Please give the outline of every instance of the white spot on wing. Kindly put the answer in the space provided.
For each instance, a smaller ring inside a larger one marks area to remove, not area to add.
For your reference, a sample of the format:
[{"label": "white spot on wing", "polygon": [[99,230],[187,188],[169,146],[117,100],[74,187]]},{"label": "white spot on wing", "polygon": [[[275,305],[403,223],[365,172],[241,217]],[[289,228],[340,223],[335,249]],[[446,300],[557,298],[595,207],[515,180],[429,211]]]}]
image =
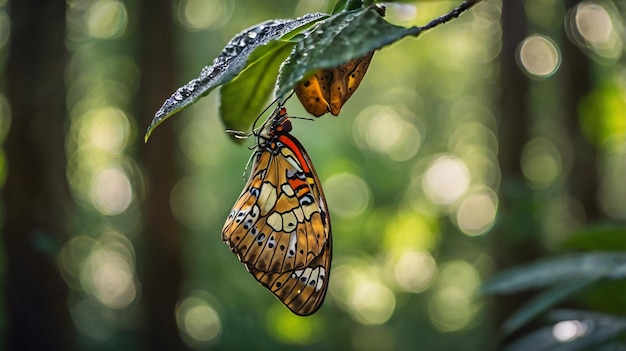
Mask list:
[{"label": "white spot on wing", "polygon": [[274,231],[282,231],[283,225],[282,220],[282,216],[274,211],[269,217],[268,216],[266,221],[268,225],[270,225]]},{"label": "white spot on wing", "polygon": [[289,183],[286,183],[282,185],[281,189],[283,193],[289,197],[293,197],[295,194],[292,188]]},{"label": "white spot on wing", "polygon": [[284,231],[290,231],[294,230],[297,226],[297,221],[296,216],[293,212],[288,212],[284,214],[283,213],[282,219],[283,217],[283,223]]},{"label": "white spot on wing", "polygon": [[275,187],[268,183],[263,183],[260,194],[258,200],[258,204],[260,204],[261,214],[267,214],[275,205],[277,200],[276,189]]},{"label": "white spot on wing", "polygon": [[296,232],[292,232],[291,234],[290,232],[290,238],[288,248],[288,257],[291,258],[295,254],[296,250],[297,237]]},{"label": "white spot on wing", "polygon": [[303,210],[299,207],[296,208],[292,211],[296,218],[298,222],[303,222],[304,220],[304,215]]},{"label": "white spot on wing", "polygon": [[309,281],[315,280],[315,291],[317,292],[321,290],[324,285],[324,277],[326,276],[324,267],[318,267],[314,268],[306,268],[302,270],[297,270],[292,274],[292,278],[301,280],[302,277],[306,277],[306,283],[311,282]]}]

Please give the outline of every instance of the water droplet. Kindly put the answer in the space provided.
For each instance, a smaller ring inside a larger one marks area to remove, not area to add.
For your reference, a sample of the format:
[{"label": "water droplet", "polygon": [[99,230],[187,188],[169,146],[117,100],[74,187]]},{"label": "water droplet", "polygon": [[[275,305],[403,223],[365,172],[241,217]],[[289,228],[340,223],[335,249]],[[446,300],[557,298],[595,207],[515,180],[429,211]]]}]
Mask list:
[{"label": "water droplet", "polygon": [[224,54],[227,56],[238,56],[236,55],[240,52],[239,51],[238,47],[234,46],[229,46],[224,49]]}]

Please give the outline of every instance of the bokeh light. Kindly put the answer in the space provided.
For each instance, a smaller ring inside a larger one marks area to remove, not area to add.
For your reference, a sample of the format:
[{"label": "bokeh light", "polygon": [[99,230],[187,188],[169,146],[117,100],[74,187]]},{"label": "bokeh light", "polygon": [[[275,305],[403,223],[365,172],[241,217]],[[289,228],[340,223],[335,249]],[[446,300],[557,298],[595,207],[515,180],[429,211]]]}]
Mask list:
[{"label": "bokeh light", "polygon": [[88,338],[97,342],[105,342],[113,337],[117,329],[115,322],[115,318],[112,312],[104,308],[96,302],[88,299],[81,299],[71,305],[70,312],[76,328],[81,334]]},{"label": "bokeh light", "polygon": [[354,121],[353,128],[353,136],[358,147],[365,150],[371,150],[385,155],[395,161],[405,161],[414,157],[417,153],[421,145],[422,139],[420,132],[413,124],[406,121],[392,108],[387,106],[374,105],[368,107],[359,113]]},{"label": "bokeh light", "polygon": [[524,175],[529,186],[538,189],[546,188],[553,184],[560,175],[562,170],[562,164],[560,152],[556,146],[549,140],[545,138],[535,138],[526,143],[523,150],[521,161],[521,168]]},{"label": "bokeh light", "polygon": [[496,192],[489,188],[483,188],[480,190],[474,191],[462,200],[454,211],[456,224],[462,232],[470,236],[475,236],[483,234],[489,230],[493,226],[495,222],[498,204],[498,198]]},{"label": "bokeh light", "polygon": [[441,266],[440,273],[437,280],[435,293],[429,304],[428,310],[430,319],[434,326],[442,331],[451,331],[460,330],[468,326],[475,317],[479,309],[478,303],[474,300],[476,291],[480,284],[480,279],[477,271],[472,265],[464,261],[459,260],[446,263]]},{"label": "bokeh light", "polygon": [[225,24],[230,20],[235,8],[236,2],[227,0],[179,0],[176,9],[178,21],[186,28],[193,31],[203,30],[211,28],[216,28]]},{"label": "bokeh light", "polygon": [[587,334],[590,328],[588,322],[583,321],[583,322],[575,320],[570,320],[566,321],[562,321],[555,324],[552,329],[552,333],[555,339],[561,342],[570,342]]},{"label": "bokeh light", "polygon": [[205,349],[207,345],[212,343],[222,334],[222,322],[220,316],[215,308],[208,302],[213,299],[209,294],[203,291],[193,291],[187,296],[181,299],[178,304],[176,310],[176,320],[182,337],[187,346],[193,349]]},{"label": "bokeh light", "polygon": [[98,242],[94,239],[85,235],[76,235],[64,245],[59,256],[60,264],[67,283],[68,285],[77,289],[80,287],[81,268],[83,264],[92,251],[92,249]]},{"label": "bokeh light", "polygon": [[392,290],[384,284],[381,280],[376,266],[364,260],[353,257],[344,257],[341,261],[334,264],[332,283],[330,286],[330,293],[343,309],[349,312],[350,316],[356,321],[364,325],[378,325],[387,322],[394,312],[396,304],[396,299]]},{"label": "bokeh light", "polygon": [[115,215],[124,212],[128,207],[133,199],[134,193],[129,179],[124,170],[116,167],[101,170],[96,174],[92,183],[91,194],[92,202],[98,211],[106,215]]},{"label": "bokeh light", "polygon": [[518,63],[525,73],[531,77],[540,78],[545,78],[553,75],[559,68],[561,60],[561,54],[556,44],[548,37],[540,35],[532,35],[525,39],[520,45],[518,49]]},{"label": "bokeh light", "polygon": [[127,117],[123,111],[117,108],[111,107],[91,110],[89,114],[85,116],[83,121],[84,129],[80,131],[81,137],[85,143],[91,143],[96,147],[104,151],[118,154],[122,152],[129,140],[130,134],[130,124]]},{"label": "bokeh light", "polygon": [[121,309],[130,305],[135,299],[138,292],[136,283],[134,261],[134,251],[131,244],[123,235],[113,232],[103,234],[99,241],[91,247],[91,251],[84,261],[81,268],[80,277],[84,290],[91,294],[106,307],[113,309]]},{"label": "bokeh light", "polygon": [[271,336],[284,343],[299,345],[308,345],[314,343],[317,339],[319,333],[323,332],[323,326],[319,316],[315,315],[304,318],[295,315],[281,304],[276,302],[268,309],[266,317],[266,328]]},{"label": "bokeh light", "polygon": [[422,292],[428,288],[432,282],[436,274],[437,265],[433,257],[428,252],[419,250],[406,249],[398,257],[393,267],[393,277],[397,286],[402,290],[407,292],[416,293]]},{"label": "bokeh light", "polygon": [[458,200],[466,191],[470,184],[470,174],[468,169],[464,162],[456,157],[451,155],[441,155],[432,161],[425,173],[423,179],[422,184],[424,192],[428,199],[437,205],[446,206],[451,204]]},{"label": "bokeh light", "polygon": [[125,32],[128,20],[126,8],[123,2],[115,0],[97,0],[92,3],[89,9],[86,13],[86,20],[88,32],[92,37],[100,39],[112,39],[121,36]]},{"label": "bokeh light", "polygon": [[437,222],[432,218],[411,210],[399,211],[392,217],[386,219],[386,223],[384,231],[384,247],[389,250],[396,251],[407,249],[415,249],[429,251],[435,249],[438,241],[440,232]]},{"label": "bokeh light", "polygon": [[566,19],[566,32],[568,36],[576,45],[593,53],[592,57],[596,58],[600,57],[606,59],[618,59],[621,55],[623,48],[623,43],[618,29],[623,26],[619,20],[619,10],[616,9],[607,2],[583,1],[570,10]]},{"label": "bokeh light", "polygon": [[324,187],[329,209],[331,210],[332,214],[344,218],[354,218],[364,213],[370,205],[371,192],[367,184],[359,177],[353,174],[344,172],[332,176],[324,182]]},{"label": "bokeh light", "polygon": [[417,15],[418,11],[417,7],[413,4],[410,3],[406,4],[398,3],[393,6],[388,7],[385,14],[387,19],[392,23],[410,24],[414,22]]},{"label": "bokeh light", "polygon": [[353,289],[349,302],[351,316],[360,323],[367,325],[376,325],[386,323],[394,312],[396,302],[395,297],[392,291],[380,282],[371,281],[361,281]]}]

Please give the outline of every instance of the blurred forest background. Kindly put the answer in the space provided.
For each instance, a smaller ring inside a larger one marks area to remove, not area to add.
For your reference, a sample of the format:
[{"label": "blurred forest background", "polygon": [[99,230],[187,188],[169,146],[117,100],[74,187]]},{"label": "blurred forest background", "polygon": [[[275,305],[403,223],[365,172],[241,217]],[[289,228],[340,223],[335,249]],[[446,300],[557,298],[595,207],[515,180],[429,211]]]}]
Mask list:
[{"label": "blurred forest background", "polygon": [[[145,350],[224,349],[285,350],[291,349],[362,350],[494,350],[548,322],[540,320],[505,338],[501,328],[503,321],[537,293],[531,292],[506,296],[479,295],[481,284],[507,267],[581,250],[626,250],[626,68],[624,61],[626,3],[620,0],[588,1],[561,0],[483,1],[451,23],[378,51],[359,90],[343,108],[340,116],[294,121],[294,134],[307,148],[323,183],[333,223],[334,259],[328,296],[319,313],[307,318],[296,317],[247,273],[220,238],[221,226],[245,183],[241,176],[251,151],[230,141],[217,115],[216,92],[162,124],[145,145],[142,135],[160,104],[213,60],[232,36],[252,25],[273,18],[290,18],[333,8],[329,0],[272,1],[232,0],[0,0],[0,184],[2,188],[0,259],[0,350]],[[589,288],[560,304],[615,315],[626,316],[626,286],[623,281]],[[421,25],[459,5],[460,1],[428,1],[387,6],[387,20],[403,26]],[[571,238],[605,231],[608,227],[614,241],[588,240],[585,247],[571,245]],[[294,97],[286,104],[291,115],[308,116]]]}]

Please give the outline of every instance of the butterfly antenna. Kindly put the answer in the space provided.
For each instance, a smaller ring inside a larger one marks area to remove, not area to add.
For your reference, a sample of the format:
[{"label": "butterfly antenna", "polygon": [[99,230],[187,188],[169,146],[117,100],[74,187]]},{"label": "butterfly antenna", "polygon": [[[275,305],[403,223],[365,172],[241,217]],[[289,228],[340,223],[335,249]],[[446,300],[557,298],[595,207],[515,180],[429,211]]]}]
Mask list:
[{"label": "butterfly antenna", "polygon": [[[256,126],[258,121],[259,121],[260,117],[264,115],[270,108],[272,106],[277,102],[279,101],[278,98],[276,98],[257,116],[253,124],[252,129],[252,134],[258,135],[257,134],[257,130]],[[264,127],[265,123],[265,121],[262,126],[259,128],[261,129]],[[279,105],[280,107],[280,102]]]},{"label": "butterfly antenna", "polygon": [[224,131],[226,132],[225,133],[233,135],[234,138],[239,139],[246,139],[252,135],[252,133],[246,133],[242,131],[228,129]]},{"label": "butterfly antenna", "polygon": [[[248,171],[248,169],[254,157],[257,153],[258,152],[253,152],[251,156],[249,158],[247,162],[243,172],[242,177],[245,182],[246,179],[246,175]],[[256,147],[255,145],[254,147]]]},{"label": "butterfly antenna", "polygon": [[290,91],[292,92],[284,99],[285,100],[279,101],[279,106],[284,106],[284,103],[292,97],[295,92],[295,90]]}]

